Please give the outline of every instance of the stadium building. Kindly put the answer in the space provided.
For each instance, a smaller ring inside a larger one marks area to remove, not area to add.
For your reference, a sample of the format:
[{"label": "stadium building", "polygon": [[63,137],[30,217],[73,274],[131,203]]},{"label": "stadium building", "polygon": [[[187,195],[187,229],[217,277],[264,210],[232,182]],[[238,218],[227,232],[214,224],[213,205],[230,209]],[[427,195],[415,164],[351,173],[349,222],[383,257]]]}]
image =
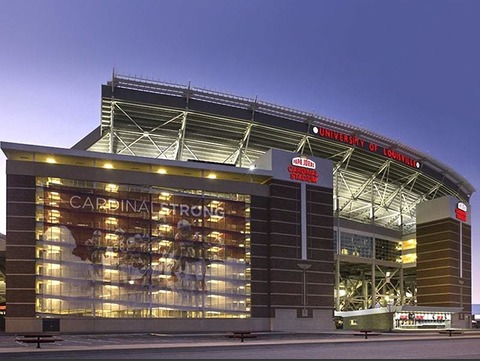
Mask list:
[{"label": "stadium building", "polygon": [[4,142],[0,145],[7,158],[6,307],[6,332],[54,330],[62,332],[168,332],[240,330],[259,331],[306,331],[335,329],[335,319],[343,319],[345,328],[370,327],[396,329],[440,328],[470,325],[471,305],[471,221],[469,201],[474,189],[462,176],[432,157],[370,131],[320,116],[259,101],[197,88],[164,83],[115,74],[102,88],[101,124],[70,149]]}]

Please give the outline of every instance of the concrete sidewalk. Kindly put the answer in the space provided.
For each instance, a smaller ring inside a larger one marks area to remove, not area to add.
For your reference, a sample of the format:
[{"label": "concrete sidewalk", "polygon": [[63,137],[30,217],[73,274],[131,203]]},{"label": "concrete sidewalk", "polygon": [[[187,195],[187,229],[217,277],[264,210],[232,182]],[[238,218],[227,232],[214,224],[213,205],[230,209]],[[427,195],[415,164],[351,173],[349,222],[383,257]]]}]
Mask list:
[{"label": "concrete sidewalk", "polygon": [[211,347],[230,347],[234,346],[245,347],[249,345],[302,344],[341,343],[364,342],[389,342],[403,340],[411,340],[420,341],[429,339],[462,338],[480,338],[480,331],[466,330],[463,334],[451,336],[437,333],[439,331],[399,333],[382,333],[377,336],[369,336],[367,339],[357,331],[342,331],[322,333],[286,333],[264,332],[253,333],[258,337],[251,339],[245,339],[243,343],[239,338],[232,339],[227,337],[227,333],[205,334],[124,334],[94,335],[59,335],[64,340],[54,343],[42,344],[40,348],[36,348],[36,344],[23,344],[15,342],[15,335],[6,335],[0,336],[0,354],[34,353],[80,351],[91,351],[150,349],[158,349],[162,348],[175,349]]}]

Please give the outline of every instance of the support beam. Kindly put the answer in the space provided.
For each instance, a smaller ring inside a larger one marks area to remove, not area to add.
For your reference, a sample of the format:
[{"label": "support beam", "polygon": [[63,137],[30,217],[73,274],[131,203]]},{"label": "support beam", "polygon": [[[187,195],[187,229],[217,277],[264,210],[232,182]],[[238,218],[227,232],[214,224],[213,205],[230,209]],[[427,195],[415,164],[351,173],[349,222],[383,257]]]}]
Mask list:
[{"label": "support beam", "polygon": [[187,121],[187,112],[184,112],[180,129],[179,129],[177,138],[176,142],[176,146],[174,154],[174,159],[177,160],[181,160],[184,146],[185,137],[185,133]]}]

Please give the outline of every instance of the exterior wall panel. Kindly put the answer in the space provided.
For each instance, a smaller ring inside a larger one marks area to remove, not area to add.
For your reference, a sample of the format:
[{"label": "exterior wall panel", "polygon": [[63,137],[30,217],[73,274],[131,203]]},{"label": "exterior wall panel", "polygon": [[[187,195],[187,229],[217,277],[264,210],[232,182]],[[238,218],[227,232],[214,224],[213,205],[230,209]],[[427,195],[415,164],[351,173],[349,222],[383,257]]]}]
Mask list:
[{"label": "exterior wall panel", "polygon": [[9,277],[18,274],[34,274],[35,270],[35,259],[29,259],[27,263],[25,260],[15,260],[7,259],[6,264],[7,273],[9,274]]},{"label": "exterior wall panel", "polygon": [[467,314],[471,312],[471,226],[452,219],[448,218],[417,225],[417,301],[419,305],[458,307],[462,308]]},{"label": "exterior wall panel", "polygon": [[35,246],[31,245],[12,245],[8,244],[6,248],[6,255],[8,259],[23,260],[29,262],[31,261],[29,260],[34,260],[36,256],[35,252],[36,250]]},{"label": "exterior wall panel", "polygon": [[[31,318],[35,317],[35,304],[33,303],[29,304],[17,303],[7,303],[8,310],[7,321],[7,326],[8,324],[8,319],[18,318],[31,317]],[[26,332],[30,331],[30,329],[26,329],[24,328],[23,330],[19,330],[19,332]],[[11,298],[15,298],[15,293]],[[27,293],[32,293],[27,291]]]},{"label": "exterior wall panel", "polygon": [[[34,275],[30,274],[24,275],[20,274],[16,275],[14,274],[10,274],[9,277],[8,281],[10,286],[11,285],[16,289],[35,289],[35,281],[36,279]],[[18,300],[14,300],[18,302],[20,301]],[[11,288],[7,286],[9,289]]]}]

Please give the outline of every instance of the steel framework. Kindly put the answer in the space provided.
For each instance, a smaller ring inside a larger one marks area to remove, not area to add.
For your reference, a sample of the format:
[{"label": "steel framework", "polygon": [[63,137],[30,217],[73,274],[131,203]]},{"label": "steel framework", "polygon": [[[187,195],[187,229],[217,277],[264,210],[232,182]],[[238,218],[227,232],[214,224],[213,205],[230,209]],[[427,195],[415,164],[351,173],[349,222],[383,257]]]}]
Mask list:
[{"label": "steel framework", "polygon": [[[416,215],[415,208],[418,203],[438,197],[450,195],[467,202],[474,189],[467,181],[452,169],[436,161],[425,154],[369,131],[314,114],[295,110],[265,102],[211,91],[204,89],[166,83],[115,74],[103,89],[100,131],[95,140],[82,148],[93,151],[184,161],[194,160],[228,164],[246,168],[271,147],[329,159],[334,162],[334,217],[399,232],[397,242],[408,235],[415,235]],[[351,260],[338,253],[337,258],[336,308],[344,310],[371,307],[376,299],[391,300],[400,304],[414,303],[415,298],[414,267],[397,262],[383,263],[359,258]],[[343,143],[314,136],[311,131],[313,126],[324,127],[373,142],[385,148],[400,151],[423,164],[418,169],[389,158]]]}]

